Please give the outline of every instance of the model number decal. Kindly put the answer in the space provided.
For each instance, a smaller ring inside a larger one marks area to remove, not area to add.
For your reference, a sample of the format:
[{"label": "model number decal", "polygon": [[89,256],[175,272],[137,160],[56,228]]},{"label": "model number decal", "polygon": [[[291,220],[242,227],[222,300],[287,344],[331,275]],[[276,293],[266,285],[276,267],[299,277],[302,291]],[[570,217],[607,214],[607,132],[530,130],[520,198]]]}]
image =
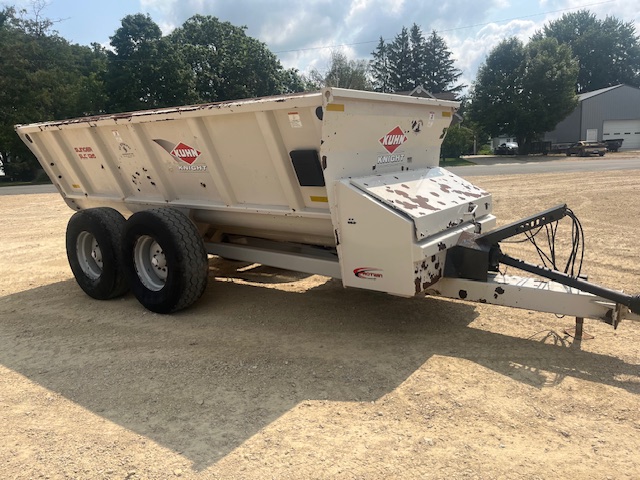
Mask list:
[{"label": "model number decal", "polygon": [[96,157],[95,153],[93,153],[92,147],[75,147],[74,149],[75,151],[81,159],[95,159]]}]

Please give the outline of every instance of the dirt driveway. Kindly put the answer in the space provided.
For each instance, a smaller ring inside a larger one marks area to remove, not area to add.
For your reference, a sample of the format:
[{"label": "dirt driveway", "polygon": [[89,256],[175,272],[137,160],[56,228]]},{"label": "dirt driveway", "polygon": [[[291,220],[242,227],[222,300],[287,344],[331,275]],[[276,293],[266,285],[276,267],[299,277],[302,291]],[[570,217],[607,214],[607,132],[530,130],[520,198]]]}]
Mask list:
[{"label": "dirt driveway", "polygon": [[[0,432],[0,479],[267,479],[353,479],[410,478],[457,479],[640,479],[640,323],[625,322],[617,329],[587,320],[585,329],[596,338],[577,344],[563,332],[574,320],[520,310],[429,298],[402,299],[364,291],[346,290],[331,279],[212,259],[208,292],[195,307],[171,317],[146,312],[131,296],[108,302],[92,301],[80,291],[68,270],[64,249],[64,229],[71,212],[56,194],[0,197]],[[640,292],[640,171],[472,178],[474,182],[492,192],[501,224],[566,201],[582,220],[587,240],[586,272],[594,282],[636,293]]]}]

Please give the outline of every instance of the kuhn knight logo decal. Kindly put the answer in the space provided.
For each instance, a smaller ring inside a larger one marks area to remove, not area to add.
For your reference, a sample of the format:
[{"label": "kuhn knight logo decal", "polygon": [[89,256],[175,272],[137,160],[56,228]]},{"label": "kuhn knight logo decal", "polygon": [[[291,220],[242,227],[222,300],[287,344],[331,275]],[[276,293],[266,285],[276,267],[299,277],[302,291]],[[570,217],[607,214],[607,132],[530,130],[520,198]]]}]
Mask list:
[{"label": "kuhn knight logo decal", "polygon": [[169,153],[173,156],[191,165],[200,156],[201,152],[183,143],[180,143]]},{"label": "kuhn knight logo decal", "polygon": [[393,154],[397,148],[399,148],[407,139],[407,138],[401,128],[398,126],[378,140],[390,154]]},{"label": "kuhn knight logo decal", "polygon": [[174,158],[177,162],[184,162],[191,165],[196,161],[201,154],[201,152],[194,148],[182,142],[176,144],[160,139],[153,139],[158,144]]}]

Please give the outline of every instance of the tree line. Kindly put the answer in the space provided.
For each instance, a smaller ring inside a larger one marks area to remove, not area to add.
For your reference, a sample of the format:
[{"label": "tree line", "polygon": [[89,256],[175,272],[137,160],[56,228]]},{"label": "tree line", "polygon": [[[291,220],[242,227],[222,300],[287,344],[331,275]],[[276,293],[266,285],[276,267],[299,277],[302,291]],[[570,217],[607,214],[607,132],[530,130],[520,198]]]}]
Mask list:
[{"label": "tree line", "polygon": [[503,40],[489,54],[485,62],[481,65],[468,97],[466,123],[479,137],[493,137],[501,135],[515,136],[525,154],[533,142],[540,139],[545,132],[551,131],[575,109],[579,94],[621,84],[640,87],[640,41],[633,22],[624,22],[609,16],[603,20],[586,10],[576,12],[564,14],[561,18],[550,22],[532,36],[526,44],[515,37]]},{"label": "tree line", "polygon": [[471,150],[475,139],[482,143],[493,137],[504,135],[516,137],[523,152],[570,114],[577,105],[579,94],[619,84],[640,87],[640,41],[633,22],[624,22],[612,16],[601,19],[588,10],[578,10],[548,23],[526,43],[515,37],[505,39],[492,49],[478,71],[476,79],[463,96],[459,94],[468,86],[457,83],[462,72],[454,66],[454,59],[443,38],[434,31],[426,38],[415,23],[410,29],[404,28],[390,43],[381,37],[370,61],[358,60],[348,61],[343,54],[335,53],[325,77],[315,74],[315,79],[331,85],[387,92],[407,92],[420,85],[432,93],[450,92],[458,95],[462,103],[463,123],[450,128],[444,140],[441,157],[456,157]]},{"label": "tree line", "polygon": [[284,69],[275,55],[261,42],[247,35],[244,29],[210,16],[195,15],[169,35],[163,36],[159,27],[148,15],[138,14],[126,16],[110,40],[110,50],[95,43],[90,46],[71,44],[53,30],[54,23],[38,14],[29,16],[13,7],[6,7],[0,11],[0,154],[4,160],[6,174],[17,179],[31,179],[38,164],[13,131],[14,124],[162,107],[304,91],[309,88],[308,82],[295,69]]},{"label": "tree line", "polygon": [[[146,14],[127,15],[110,38],[110,49],[95,43],[89,46],[74,45],[58,35],[51,20],[44,18],[39,10],[31,16],[13,7],[5,7],[0,13],[0,154],[5,160],[5,172],[13,178],[25,180],[32,178],[39,165],[12,130],[15,124],[137,110],[307,91],[329,86],[390,92],[412,89],[427,78],[422,72],[433,72],[433,52],[446,57],[443,61],[447,81],[439,80],[439,89],[445,89],[462,74],[453,67],[453,61],[444,41],[434,33],[426,40],[417,25],[413,26],[409,37],[406,28],[388,45],[381,39],[374,57],[387,65],[388,71],[375,61],[372,68],[367,60],[349,60],[339,52],[332,52],[329,68],[324,72],[313,70],[306,76],[293,69],[285,69],[265,44],[247,35],[245,27],[239,27],[210,16],[194,15],[168,35],[163,35],[159,26]],[[452,86],[452,90],[459,91],[463,86]],[[388,76],[392,82],[382,81]],[[437,43],[439,50],[431,48]]]},{"label": "tree line", "polygon": [[[434,31],[425,36],[417,24],[403,28],[391,41],[380,38],[370,60],[349,60],[342,52],[333,52],[327,69],[303,75],[295,69],[285,69],[265,44],[247,35],[246,29],[210,16],[194,15],[169,35],[162,35],[161,28],[146,14],[127,15],[110,40],[109,50],[96,43],[89,46],[72,44],[57,34],[51,20],[44,18],[39,10],[32,17],[14,7],[4,7],[0,12],[0,153],[5,160],[5,169],[14,178],[31,179],[38,165],[12,129],[14,124],[119,112],[314,90],[324,85],[383,92],[408,92],[420,85],[432,93],[448,92],[459,97],[467,86],[458,82],[462,73],[455,65],[453,56],[444,39]],[[515,38],[506,39],[492,50],[462,100],[466,127],[451,128],[443,146],[449,156],[466,152],[474,135],[478,138],[507,133],[526,143],[552,128],[576,106],[576,94],[619,83],[640,86],[640,48],[634,25],[609,17],[601,21],[587,10],[565,15],[547,25],[526,44]]]}]

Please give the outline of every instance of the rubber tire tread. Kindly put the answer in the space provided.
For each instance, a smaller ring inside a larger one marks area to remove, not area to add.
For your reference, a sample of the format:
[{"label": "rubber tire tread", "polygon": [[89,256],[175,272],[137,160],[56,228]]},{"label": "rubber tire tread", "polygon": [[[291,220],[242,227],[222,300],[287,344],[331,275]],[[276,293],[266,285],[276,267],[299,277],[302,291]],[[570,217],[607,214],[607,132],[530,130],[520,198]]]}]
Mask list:
[{"label": "rubber tire tread", "polygon": [[[209,265],[207,253],[202,239],[194,223],[184,213],[172,208],[161,208],[141,211],[133,214],[125,224],[123,243],[123,256],[125,260],[125,269],[132,292],[141,304],[147,309],[157,313],[172,313],[188,307],[197,301],[203,294],[207,286]],[[149,290],[139,278],[134,261],[134,250],[137,240],[144,235],[152,237],[162,248],[167,261],[168,270],[165,285],[158,291]]]},{"label": "rubber tire tread", "polygon": [[[69,220],[66,231],[66,248],[68,261],[77,283],[84,292],[91,297],[100,300],[107,300],[124,295],[129,289],[127,277],[123,269],[122,252],[122,236],[126,220],[117,210],[106,207],[100,207],[78,211]],[[86,231],[93,235],[102,251],[103,268],[99,279],[92,279],[83,272],[77,257],[77,239],[80,234]]]}]

